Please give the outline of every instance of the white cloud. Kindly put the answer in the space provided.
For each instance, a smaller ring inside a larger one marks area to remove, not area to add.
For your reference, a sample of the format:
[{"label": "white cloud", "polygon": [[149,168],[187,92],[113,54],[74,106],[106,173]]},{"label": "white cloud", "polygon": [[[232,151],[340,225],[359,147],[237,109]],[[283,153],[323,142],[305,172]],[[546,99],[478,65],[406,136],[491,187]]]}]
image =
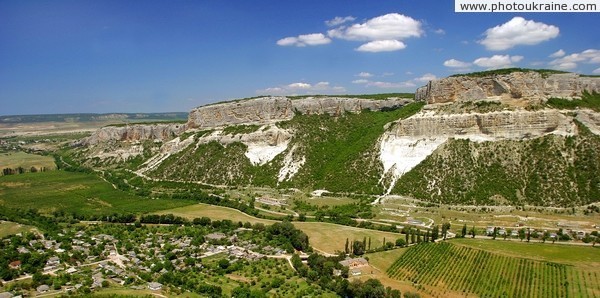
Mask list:
[{"label": "white cloud", "polygon": [[355,49],[358,51],[365,52],[385,52],[401,50],[407,47],[403,42],[396,40],[376,40],[364,44]]},{"label": "white cloud", "polygon": [[369,82],[365,85],[368,87],[387,88],[385,89],[392,88],[409,88],[416,87],[416,86],[412,81],[398,82],[387,82],[377,81],[375,82]]},{"label": "white cloud", "polygon": [[438,78],[433,74],[427,73],[422,76],[411,80],[399,82],[377,81],[372,81],[364,79],[360,79],[352,81],[352,83],[359,84],[363,84],[367,87],[374,87],[387,89],[394,88],[413,88],[417,86],[417,84],[421,84],[424,82],[428,82],[432,80],[436,80]]},{"label": "white cloud", "polygon": [[298,47],[311,46],[327,44],[331,42],[331,39],[327,37],[321,33],[315,33],[311,34],[300,35],[296,37],[288,37],[281,39],[277,41],[277,45],[284,46],[296,46]]},{"label": "white cloud", "polygon": [[490,57],[482,57],[477,59],[472,63],[478,66],[489,69],[495,69],[509,67],[514,65],[512,64],[520,61],[525,57],[521,56],[497,55]]},{"label": "white cloud", "polygon": [[454,59],[449,59],[451,60],[446,60],[443,64],[444,66],[452,68],[456,68],[463,69],[467,68],[471,66],[471,63],[458,60]]},{"label": "white cloud", "polygon": [[434,30],[433,32],[437,34],[444,35],[446,33],[445,30],[444,30],[440,28],[441,29]]},{"label": "white cloud", "polygon": [[421,26],[421,22],[404,15],[396,13],[391,13],[385,15],[379,16],[366,21],[365,23],[358,24],[354,24],[348,27],[343,27],[330,30],[328,32],[329,37],[359,41],[392,40],[400,40],[411,37],[420,37],[423,33]]},{"label": "white cloud", "polygon": [[600,74],[600,68],[598,68],[594,70],[593,73],[596,74]]},{"label": "white cloud", "polygon": [[352,83],[357,84],[365,84],[369,82],[369,80],[365,79],[356,79],[358,80],[353,80]]},{"label": "white cloud", "polygon": [[556,58],[563,57],[565,55],[565,51],[561,49],[557,51],[552,54],[548,56],[552,58]]},{"label": "white cloud", "polygon": [[347,22],[351,22],[355,20],[356,18],[352,16],[341,17],[337,16],[333,19],[325,21],[325,24],[330,27],[334,27],[342,24]]},{"label": "white cloud", "polygon": [[309,94],[314,94],[318,93],[325,94],[329,93],[331,94],[347,92],[345,88],[341,86],[333,86],[328,82],[322,81],[315,84],[313,84],[302,82],[297,82],[275,87],[271,87],[264,89],[256,90],[256,93],[262,95],[286,95]]},{"label": "white cloud", "polygon": [[428,81],[436,80],[437,78],[436,76],[430,73],[428,73],[418,78],[416,78],[413,80],[420,82],[430,82]]},{"label": "white cloud", "polygon": [[392,72],[385,72],[381,75],[384,77],[388,76],[392,76],[395,74]]},{"label": "white cloud", "polygon": [[508,22],[489,29],[484,33],[485,37],[483,40],[479,41],[479,43],[484,45],[487,49],[496,51],[509,49],[518,45],[534,45],[557,37],[559,33],[559,28],[555,26],[529,20],[526,20],[521,17],[515,17]]},{"label": "white cloud", "polygon": [[596,64],[600,63],[600,50],[596,49],[589,49],[579,53],[575,53],[568,55],[553,60],[548,64],[551,66],[558,69],[567,70],[575,69],[579,65],[576,63],[583,63]]},{"label": "white cloud", "polygon": [[360,73],[355,76],[366,78],[369,77],[371,77],[374,75],[368,72],[360,72]]},{"label": "white cloud", "polygon": [[292,83],[286,86],[289,88],[292,89],[309,89],[312,87],[311,84],[305,83],[298,82],[300,83]]}]

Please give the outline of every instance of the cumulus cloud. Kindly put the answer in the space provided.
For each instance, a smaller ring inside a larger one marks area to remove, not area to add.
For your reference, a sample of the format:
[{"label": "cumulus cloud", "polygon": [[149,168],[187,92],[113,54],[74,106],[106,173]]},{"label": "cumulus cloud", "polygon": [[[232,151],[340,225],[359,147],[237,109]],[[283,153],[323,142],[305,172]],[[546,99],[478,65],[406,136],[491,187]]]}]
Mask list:
[{"label": "cumulus cloud", "polygon": [[451,60],[447,60],[442,64],[445,66],[451,68],[463,69],[467,68],[471,66],[471,63],[458,60],[454,59],[449,59]]},{"label": "cumulus cloud", "polygon": [[352,16],[341,17],[337,16],[333,19],[325,21],[325,24],[330,27],[334,27],[345,23],[354,21],[356,18]]},{"label": "cumulus cloud", "polygon": [[284,46],[295,46],[299,47],[312,46],[327,44],[331,42],[331,39],[327,37],[321,33],[315,33],[311,34],[300,35],[296,37],[288,37],[281,39],[277,41],[277,45]]},{"label": "cumulus cloud", "polygon": [[360,72],[360,73],[355,76],[366,78],[371,77],[374,75],[368,72]]},{"label": "cumulus cloud", "polygon": [[369,80],[365,79],[356,79],[358,80],[353,80],[352,83],[357,84],[365,84],[369,82]]},{"label": "cumulus cloud", "polygon": [[379,16],[366,21],[365,23],[355,24],[348,27],[342,27],[330,30],[328,32],[329,37],[358,41],[393,40],[400,40],[412,37],[420,37],[423,33],[421,22],[404,15],[396,13],[391,13],[385,15]]},{"label": "cumulus cloud", "polygon": [[416,87],[415,83],[411,81],[397,82],[391,82],[375,81],[373,82],[369,82],[365,85],[368,87],[373,87],[389,89],[390,88],[409,88]]},{"label": "cumulus cloud", "polygon": [[514,65],[512,64],[520,61],[525,57],[521,56],[497,55],[490,57],[482,57],[477,59],[472,63],[478,66],[489,69],[495,69],[509,67]]},{"label": "cumulus cloud", "polygon": [[437,78],[434,74],[428,73],[418,78],[416,78],[413,80],[420,82],[428,82],[434,80],[438,79]]},{"label": "cumulus cloud", "polygon": [[561,49],[557,51],[550,55],[548,56],[552,58],[557,58],[562,57],[566,54],[564,50]]},{"label": "cumulus cloud", "polygon": [[328,82],[323,81],[313,84],[302,82],[296,82],[285,85],[257,90],[256,91],[257,94],[266,95],[264,94],[273,95],[286,95],[309,94],[315,94],[319,93],[323,94],[328,93],[341,93],[346,92],[345,88],[341,86],[333,86]]},{"label": "cumulus cloud", "polygon": [[435,75],[430,73],[426,73],[420,77],[415,78],[410,80],[397,82],[381,81],[372,81],[365,79],[360,79],[352,81],[353,83],[358,84],[362,84],[366,87],[373,87],[385,89],[398,88],[396,89],[409,88],[413,88],[417,86],[417,84],[421,84],[428,81],[438,79]]},{"label": "cumulus cloud", "polygon": [[553,60],[548,64],[556,69],[567,70],[575,69],[579,63],[600,64],[600,50],[596,49],[589,49],[579,53],[575,53],[568,55]]},{"label": "cumulus cloud", "polygon": [[365,52],[384,52],[403,50],[407,46],[403,42],[396,40],[376,40],[364,44],[355,49],[356,51]]},{"label": "cumulus cloud", "polygon": [[518,45],[535,45],[548,40],[555,38],[559,35],[559,28],[555,26],[529,20],[526,20],[521,17],[515,17],[508,22],[486,30],[484,34],[485,38],[478,43],[483,44],[488,50],[498,51],[512,48]]},{"label": "cumulus cloud", "polygon": [[444,35],[446,33],[445,30],[444,30],[440,28],[441,29],[434,30],[433,32],[437,34]]}]

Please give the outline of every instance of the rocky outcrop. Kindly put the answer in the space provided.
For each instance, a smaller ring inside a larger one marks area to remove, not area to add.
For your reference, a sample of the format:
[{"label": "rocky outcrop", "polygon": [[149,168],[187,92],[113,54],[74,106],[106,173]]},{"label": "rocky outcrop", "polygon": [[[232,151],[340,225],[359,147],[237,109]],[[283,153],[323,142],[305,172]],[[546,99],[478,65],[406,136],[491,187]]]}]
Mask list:
[{"label": "rocky outcrop", "polygon": [[519,110],[485,113],[443,114],[439,115],[432,111],[421,112],[411,117],[397,122],[384,133],[380,140],[380,157],[384,170],[380,181],[389,180],[386,193],[390,193],[399,177],[413,168],[423,161],[450,138],[461,139],[468,139],[475,142],[488,141],[496,141],[514,139],[518,140],[535,138],[548,134],[554,134],[566,136],[577,134],[577,128],[572,117],[563,114],[555,110],[529,111]]},{"label": "rocky outcrop", "polygon": [[423,112],[407,119],[402,120],[396,123],[389,133],[399,136],[420,137],[434,137],[443,136],[447,137],[476,136],[483,139],[487,138],[491,140],[506,139],[518,139],[538,137],[548,133],[553,133],[563,135],[572,135],[575,131],[575,126],[571,118],[555,110],[530,111],[521,110],[517,111],[506,111],[486,113],[448,114],[437,115],[433,112]]},{"label": "rocky outcrop", "polygon": [[460,102],[487,99],[496,99],[500,100],[513,99],[519,99],[533,101],[543,101],[551,97],[564,98],[577,98],[581,96],[583,91],[594,92],[600,92],[600,77],[584,77],[573,73],[544,75],[534,71],[527,72],[514,72],[507,74],[488,75],[479,77],[467,76],[455,76],[429,82],[426,86],[418,88],[415,94],[415,99],[433,103]]},{"label": "rocky outcrop", "polygon": [[411,101],[407,99],[399,99],[377,100],[351,98],[329,97],[310,98],[293,99],[285,97],[265,97],[233,102],[228,102],[199,107],[191,111],[189,115],[188,124],[189,128],[211,128],[229,125],[244,124],[265,124],[292,119],[295,113],[310,114],[323,114],[338,115],[348,112],[357,113],[364,109],[377,110],[396,108],[404,105]]},{"label": "rocky outcrop", "polygon": [[186,130],[186,124],[134,124],[120,127],[114,126],[104,127],[95,131],[92,135],[77,142],[73,145],[84,145],[82,146],[94,145],[111,141],[141,141],[145,140],[160,141],[167,141],[172,139]]}]

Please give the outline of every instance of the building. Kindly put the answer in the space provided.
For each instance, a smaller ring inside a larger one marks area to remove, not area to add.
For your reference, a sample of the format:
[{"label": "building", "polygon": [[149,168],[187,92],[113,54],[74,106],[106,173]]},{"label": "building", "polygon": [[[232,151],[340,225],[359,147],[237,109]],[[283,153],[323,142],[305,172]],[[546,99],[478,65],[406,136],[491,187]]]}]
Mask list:
[{"label": "building", "polygon": [[153,291],[157,291],[162,289],[162,284],[161,284],[157,282],[149,282],[148,285],[148,289],[152,290]]},{"label": "building", "polygon": [[348,258],[344,260],[339,262],[342,266],[348,267],[350,269],[358,268],[366,266],[368,266],[368,262],[366,259],[362,258]]}]

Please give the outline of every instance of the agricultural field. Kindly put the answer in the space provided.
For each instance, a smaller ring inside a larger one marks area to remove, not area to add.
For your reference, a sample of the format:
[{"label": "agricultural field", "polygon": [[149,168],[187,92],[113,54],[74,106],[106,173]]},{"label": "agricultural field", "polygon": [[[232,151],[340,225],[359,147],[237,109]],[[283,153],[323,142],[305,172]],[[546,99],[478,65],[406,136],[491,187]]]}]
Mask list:
[{"label": "agricultural field", "polygon": [[83,215],[100,215],[116,213],[132,213],[136,214],[152,212],[189,205],[194,202],[183,200],[170,200],[146,198],[116,189],[112,185],[93,174],[61,171],[52,171],[40,173],[29,173],[18,175],[0,176],[0,205],[11,208],[20,209],[36,209],[44,213],[50,213],[58,211]]},{"label": "agricultural field", "polygon": [[[294,221],[293,224],[308,235],[312,246],[321,251],[334,254],[337,251],[343,251],[345,246],[346,239],[353,240],[362,240],[364,237],[371,238],[371,247],[374,248],[381,246],[384,238],[388,241],[394,242],[398,238],[405,237],[402,234],[350,227],[331,223],[315,222],[300,222]],[[189,219],[204,217],[208,217],[214,220],[227,220],[255,223],[271,224],[277,221],[253,217],[234,209],[223,207],[204,204],[195,204],[195,205],[165,210],[156,213],[161,214],[171,214]]]},{"label": "agricultural field", "polygon": [[[399,280],[409,281],[423,292],[436,297],[445,297],[451,295],[474,295],[487,297],[600,297],[600,270],[580,267],[562,262],[569,259],[555,259],[553,262],[512,256],[469,247],[464,245],[457,245],[447,242],[441,243],[427,243],[414,246],[410,248],[387,269],[389,277]],[[596,248],[586,248],[592,250]]]},{"label": "agricultural field", "polygon": [[253,224],[257,223],[261,223],[269,225],[274,223],[277,221],[257,218],[244,213],[236,209],[212,205],[200,203],[198,204],[160,211],[156,214],[171,214],[191,220],[202,217],[208,217],[214,220],[230,220],[236,222],[240,221],[243,222],[249,222]]},{"label": "agricultural field", "polygon": [[12,222],[4,221],[0,221],[0,238],[3,238],[7,236],[17,234],[17,233],[28,232],[33,230],[36,228],[29,226],[20,224]]},{"label": "agricultural field", "polygon": [[529,259],[533,259],[552,262],[553,261],[576,266],[582,268],[600,266],[600,244],[593,248],[591,244],[581,245],[563,245],[547,243],[539,243],[539,239],[534,242],[527,243],[526,241],[521,242],[498,240],[458,238],[450,240],[454,244],[479,249],[498,254],[514,257],[525,257]]},{"label": "agricultural field", "polygon": [[594,225],[600,224],[600,218],[597,213],[586,214],[586,207],[559,208],[548,208],[536,206],[525,206],[518,209],[513,206],[478,206],[433,204],[410,198],[393,196],[382,200],[372,208],[376,219],[403,221],[409,218],[419,220],[428,225],[432,220],[436,223],[447,221],[451,223],[453,231],[458,231],[465,224],[470,228],[475,225],[480,235],[487,226],[504,227],[510,229],[521,225],[541,230],[558,230],[558,228],[581,230],[588,232],[595,230]]},{"label": "agricultural field", "polygon": [[[0,170],[7,169],[16,169],[20,167],[24,169],[26,172],[30,172],[33,166],[36,172],[43,168],[46,170],[53,170],[57,168],[54,162],[54,158],[50,156],[45,156],[17,151],[9,151],[11,152],[0,153]],[[0,175],[4,175],[1,171]]]}]

